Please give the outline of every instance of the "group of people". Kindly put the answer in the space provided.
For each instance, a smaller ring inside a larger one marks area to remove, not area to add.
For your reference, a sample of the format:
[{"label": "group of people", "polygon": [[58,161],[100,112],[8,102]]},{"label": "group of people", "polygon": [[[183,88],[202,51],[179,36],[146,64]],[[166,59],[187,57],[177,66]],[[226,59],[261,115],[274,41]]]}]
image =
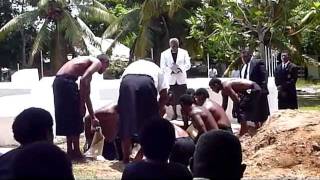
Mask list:
[{"label": "group of people", "polygon": [[[245,169],[242,163],[241,145],[238,139],[233,133],[230,120],[226,114],[227,105],[229,96],[234,103],[233,112],[241,125],[240,136],[248,132],[247,121],[252,121],[258,129],[270,114],[267,96],[269,92],[267,87],[268,77],[263,61],[254,58],[248,50],[241,51],[243,66],[240,72],[240,78],[222,81],[217,78],[212,78],[208,83],[213,92],[221,92],[223,101],[221,105],[209,98],[209,92],[204,88],[200,88],[195,91],[188,91],[186,70],[190,69],[190,58],[187,51],[180,48],[178,39],[172,38],[169,42],[170,48],[161,53],[160,67],[154,63],[152,59],[140,59],[130,64],[125,70],[122,76],[119,91],[119,98],[117,104],[108,105],[96,111],[93,110],[90,95],[90,83],[94,72],[102,74],[109,64],[109,57],[103,54],[96,57],[83,56],[74,58],[63,65],[57,74],[53,83],[56,129],[56,136],[66,136],[68,158],[56,147],[52,143],[52,118],[47,111],[37,108],[29,108],[16,117],[13,126],[14,137],[22,145],[18,148],[0,156],[0,174],[4,172],[12,177],[27,176],[27,170],[16,170],[23,168],[23,162],[30,163],[31,159],[23,159],[20,154],[33,153],[33,158],[41,160],[42,156],[49,152],[41,152],[46,148],[51,149],[50,153],[54,154],[60,158],[66,171],[63,177],[73,178],[72,171],[70,176],[70,159],[84,159],[79,144],[80,135],[85,129],[85,135],[89,145],[97,127],[101,127],[103,135],[108,143],[113,143],[117,137],[121,140],[119,153],[123,162],[127,164],[131,161],[130,156],[132,152],[133,143],[139,143],[141,148],[133,163],[128,164],[123,173],[122,179],[192,179],[192,177],[226,179],[240,179]],[[289,84],[287,79],[295,76],[290,73],[294,65],[289,62],[288,55],[283,54],[283,68],[276,70],[276,74],[290,74],[285,77],[276,76],[276,82],[279,92],[279,101],[283,98],[291,98],[288,88],[292,86],[296,80]],[[166,105],[173,105],[174,119],[178,116],[176,105],[181,105],[181,111],[183,126],[179,127],[163,117],[166,112]],[[279,103],[279,107],[287,107],[286,104]],[[193,128],[196,132],[195,136],[189,129]],[[80,76],[79,87],[76,82]],[[11,162],[3,166],[4,161]],[[189,165],[192,174],[187,170]],[[87,109],[89,114],[85,117]],[[40,141],[43,143],[33,143]],[[30,148],[28,144],[33,144]]]}]

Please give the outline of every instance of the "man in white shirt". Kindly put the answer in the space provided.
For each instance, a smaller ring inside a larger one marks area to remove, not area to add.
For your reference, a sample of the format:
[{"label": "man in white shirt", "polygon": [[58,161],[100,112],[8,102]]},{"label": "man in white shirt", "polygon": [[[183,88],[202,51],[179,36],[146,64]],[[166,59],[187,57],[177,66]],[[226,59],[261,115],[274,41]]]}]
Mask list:
[{"label": "man in white shirt", "polygon": [[189,54],[186,50],[179,48],[179,40],[176,38],[172,38],[169,40],[169,44],[170,48],[162,52],[161,55],[160,65],[161,69],[165,72],[165,74],[168,79],[170,87],[170,91],[174,92],[173,93],[174,98],[173,105],[174,115],[173,119],[177,119],[177,115],[176,106],[181,95],[185,94],[187,89],[187,82],[186,84],[187,76],[186,71],[188,71],[191,67]]},{"label": "man in white shirt", "polygon": [[211,67],[209,70],[209,78],[213,78],[217,77],[218,74],[217,69],[212,66]]},{"label": "man in white shirt", "polygon": [[[119,92],[118,106],[119,120],[119,134],[122,142],[123,162],[128,164],[131,151],[131,138],[136,135],[139,135],[141,129],[145,123],[147,121],[161,117],[160,116],[160,111],[162,111],[167,101],[167,90],[169,86],[165,77],[162,71],[152,60],[146,59],[145,60],[141,59],[132,63],[127,67],[122,76]],[[160,96],[157,102],[157,98],[158,92]]]}]

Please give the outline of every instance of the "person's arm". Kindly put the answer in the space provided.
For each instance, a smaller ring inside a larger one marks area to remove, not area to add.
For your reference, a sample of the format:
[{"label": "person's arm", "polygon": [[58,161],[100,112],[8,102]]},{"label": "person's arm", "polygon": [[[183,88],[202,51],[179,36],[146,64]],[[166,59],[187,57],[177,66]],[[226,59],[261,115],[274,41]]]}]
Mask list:
[{"label": "person's arm", "polygon": [[91,65],[90,65],[82,76],[80,80],[80,95],[82,103],[85,103],[87,107],[92,123],[91,122],[92,126],[97,126],[99,121],[97,119],[95,116],[93,109],[91,100],[90,95],[90,85],[93,73],[98,71],[101,65],[99,62],[100,61],[92,61]]},{"label": "person's arm", "polygon": [[193,115],[192,113],[191,119],[193,123],[195,128],[198,130],[199,134],[201,134],[207,132],[206,126],[205,125],[200,115],[201,114],[195,113]]},{"label": "person's arm", "polygon": [[290,72],[290,76],[291,76],[287,82],[286,83],[288,86],[293,87],[296,83],[298,76],[298,67],[294,65],[293,64]]},{"label": "person's arm", "polygon": [[222,95],[222,106],[225,111],[227,110],[228,104],[228,96],[226,95]]},{"label": "person's arm", "polygon": [[190,57],[187,51],[185,50],[184,49],[185,53],[184,58],[184,63],[181,65],[179,65],[179,69],[183,72],[185,72],[189,70],[191,68]]},{"label": "person's arm", "polygon": [[160,67],[164,73],[169,74],[170,74],[172,70],[171,71],[171,67],[168,66],[166,61],[165,52],[167,51],[165,51],[161,53],[160,62]]},{"label": "person's arm", "polygon": [[230,98],[234,101],[232,102],[239,103],[240,101],[240,99],[237,93],[231,88],[227,89],[229,90],[229,94]]},{"label": "person's arm", "polygon": [[261,84],[258,83],[263,91],[267,91],[264,93],[268,93],[268,73],[266,69],[265,63],[261,60],[259,60],[258,65],[259,71],[261,74]]}]

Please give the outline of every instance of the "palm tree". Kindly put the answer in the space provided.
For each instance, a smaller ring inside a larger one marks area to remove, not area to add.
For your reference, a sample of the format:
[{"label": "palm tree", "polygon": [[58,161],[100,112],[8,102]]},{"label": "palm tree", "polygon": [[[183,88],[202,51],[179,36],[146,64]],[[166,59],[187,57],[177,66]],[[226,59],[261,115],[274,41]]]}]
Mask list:
[{"label": "palm tree", "polygon": [[[187,48],[192,55],[196,54],[192,45],[198,44],[191,39],[187,39],[188,33],[185,20],[190,16],[189,8],[194,8],[200,5],[200,2],[196,0],[145,0],[141,6],[133,9],[126,14],[117,18],[106,30],[102,38],[115,37],[115,40],[120,40],[126,37],[130,32],[135,32],[137,36],[135,39],[134,44],[131,48],[131,52],[137,57],[151,57],[151,47],[153,50],[153,56],[155,60],[159,61],[161,52],[168,47],[168,41],[170,37],[179,37],[181,40],[185,48]],[[200,46],[194,46],[198,48]]]},{"label": "palm tree", "polygon": [[39,30],[32,47],[29,64],[33,64],[33,60],[35,55],[44,48],[48,48],[52,65],[52,73],[55,73],[67,60],[67,54],[71,51],[75,51],[81,54],[87,54],[87,47],[84,40],[87,38],[93,43],[99,43],[95,41],[94,35],[84,22],[81,19],[81,17],[89,17],[97,19],[103,22],[109,23],[115,20],[115,17],[107,12],[105,7],[102,4],[95,0],[80,1],[76,0],[72,1],[60,0],[40,0],[37,5],[33,10],[24,13],[14,18],[6,24],[0,29],[0,40],[4,39],[13,32],[23,28],[27,25],[32,25],[39,24],[37,27]]}]

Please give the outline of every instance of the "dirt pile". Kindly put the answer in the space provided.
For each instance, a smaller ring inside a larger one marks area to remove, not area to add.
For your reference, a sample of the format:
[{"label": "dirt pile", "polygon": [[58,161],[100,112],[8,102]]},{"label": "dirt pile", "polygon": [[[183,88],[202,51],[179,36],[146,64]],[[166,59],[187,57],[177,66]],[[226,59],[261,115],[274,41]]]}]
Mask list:
[{"label": "dirt pile", "polygon": [[272,179],[284,177],[308,178],[313,177],[320,177],[320,112],[316,111],[305,111],[283,110],[274,113],[261,129],[252,137],[248,136],[241,137],[241,141],[243,150],[243,159],[247,166],[245,173],[245,177],[254,178],[270,178]]}]

